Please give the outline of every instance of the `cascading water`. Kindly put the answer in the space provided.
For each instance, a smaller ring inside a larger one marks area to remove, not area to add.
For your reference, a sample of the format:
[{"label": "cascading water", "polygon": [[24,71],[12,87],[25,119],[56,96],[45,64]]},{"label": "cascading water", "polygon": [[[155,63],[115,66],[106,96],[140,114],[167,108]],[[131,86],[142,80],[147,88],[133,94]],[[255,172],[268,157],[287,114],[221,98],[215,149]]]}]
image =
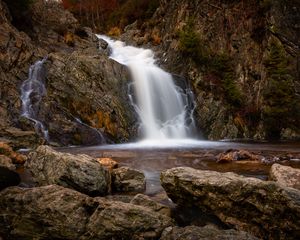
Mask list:
[{"label": "cascading water", "polygon": [[30,66],[28,79],[24,81],[21,87],[21,91],[22,111],[21,115],[30,120],[34,122],[36,132],[42,135],[45,140],[49,141],[48,132],[43,123],[38,120],[37,117],[40,102],[42,97],[46,95],[45,82],[45,69],[43,65],[47,58],[46,56],[45,58],[36,62]]},{"label": "cascading water", "polygon": [[135,89],[136,101],[135,108],[140,118],[142,131],[144,138],[148,140],[183,139],[190,137],[194,129],[192,111],[188,111],[188,98],[184,91],[174,84],[171,74],[167,73],[157,66],[156,66],[153,52],[148,49],[137,48],[130,46],[126,46],[122,41],[115,41],[105,36],[99,35],[97,36],[106,41],[109,45],[111,49],[111,53],[110,58],[126,66],[130,69],[133,80],[133,84]]}]

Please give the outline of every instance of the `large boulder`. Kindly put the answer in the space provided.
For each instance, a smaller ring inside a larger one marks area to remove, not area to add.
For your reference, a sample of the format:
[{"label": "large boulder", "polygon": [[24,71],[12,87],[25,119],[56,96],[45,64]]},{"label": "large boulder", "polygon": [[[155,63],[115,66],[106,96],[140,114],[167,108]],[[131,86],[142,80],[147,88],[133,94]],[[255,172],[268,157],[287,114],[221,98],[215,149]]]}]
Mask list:
[{"label": "large boulder", "polygon": [[222,240],[226,239],[231,240],[229,239],[248,240],[258,240],[258,238],[254,237],[247,233],[242,231],[237,231],[232,229],[228,230],[221,230],[211,227],[209,225],[205,227],[189,226],[183,228],[179,227],[170,227],[166,228],[162,235],[161,240],[191,240],[195,239],[200,240]]},{"label": "large boulder", "polygon": [[93,201],[85,195],[75,191],[58,186],[52,185],[44,187],[28,189],[24,189],[16,187],[8,188],[0,193],[0,235],[8,239],[78,239],[84,233],[86,224],[91,213],[97,205],[95,207]]},{"label": "large boulder", "polygon": [[258,237],[272,239],[295,239],[300,237],[300,191],[290,188],[283,187],[274,182],[268,181],[264,181],[254,178],[248,178],[230,172],[226,173],[222,173],[211,171],[196,170],[188,167],[179,167],[164,171],[161,175],[161,182],[169,197],[176,203],[182,206],[194,206],[207,213],[210,213],[218,217],[221,221],[229,226],[233,226],[237,229],[247,231]]},{"label": "large boulder", "polygon": [[87,232],[82,239],[104,240],[105,239],[122,239],[126,240],[141,239],[158,239],[165,228],[174,224],[170,218],[163,214],[156,212],[149,208],[127,203],[115,201],[117,202],[104,202],[104,207],[98,207],[92,216],[91,216],[87,225]]},{"label": "large boulder", "polygon": [[31,171],[33,178],[40,186],[52,184],[57,184],[66,187],[71,188],[89,195],[103,195],[107,193],[108,187],[110,180],[109,172],[101,166],[97,160],[86,155],[74,155],[66,153],[61,153],[54,150],[48,146],[41,146],[29,154],[29,158],[25,166]]},{"label": "large boulder", "polygon": [[288,166],[284,166],[279,164],[273,164],[270,170],[269,177],[269,179],[275,181],[279,184],[283,186],[295,188],[299,190],[300,190],[300,169],[293,168]]},{"label": "large boulder", "polygon": [[0,235],[6,239],[83,239],[158,239],[165,228],[173,225],[172,220],[170,218],[155,212],[147,208],[138,206],[131,204],[111,201],[101,198],[92,198],[73,190],[54,185],[28,189],[24,189],[17,187],[11,187],[0,192]]}]

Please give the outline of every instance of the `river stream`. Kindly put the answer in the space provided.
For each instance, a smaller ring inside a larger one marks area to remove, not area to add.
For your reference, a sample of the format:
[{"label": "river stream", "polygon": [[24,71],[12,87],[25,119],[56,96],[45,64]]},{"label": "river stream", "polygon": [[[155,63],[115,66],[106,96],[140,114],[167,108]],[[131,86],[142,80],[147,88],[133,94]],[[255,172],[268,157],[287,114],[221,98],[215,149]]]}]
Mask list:
[{"label": "river stream", "polygon": [[[60,151],[75,154],[87,154],[94,157],[111,157],[119,163],[119,166],[128,166],[143,171],[146,177],[147,185],[145,194],[150,195],[154,195],[160,193],[162,189],[159,178],[161,171],[174,167],[185,166],[205,170],[213,170],[221,172],[226,172],[231,171],[246,176],[255,177],[266,180],[272,163],[278,161],[282,164],[288,165],[300,168],[300,143],[279,143],[275,144],[265,143],[250,143],[202,141],[189,140],[191,141],[171,141],[163,143],[155,143],[147,141],[136,143],[120,144],[83,147],[71,147],[57,149]],[[218,154],[229,149],[245,150],[264,157],[265,161],[237,161],[230,163],[221,164],[216,162],[216,158]]]}]

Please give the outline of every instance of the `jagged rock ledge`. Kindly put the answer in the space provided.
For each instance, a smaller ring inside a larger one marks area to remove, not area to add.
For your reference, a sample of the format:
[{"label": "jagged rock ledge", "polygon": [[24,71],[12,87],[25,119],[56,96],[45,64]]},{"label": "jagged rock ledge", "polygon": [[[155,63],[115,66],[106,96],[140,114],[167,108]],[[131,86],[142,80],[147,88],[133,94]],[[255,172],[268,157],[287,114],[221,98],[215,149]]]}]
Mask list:
[{"label": "jagged rock ledge", "polygon": [[161,177],[161,182],[169,197],[180,206],[191,207],[196,207],[202,211],[213,215],[219,218],[227,226],[248,232],[260,238],[273,239],[296,239],[300,237],[300,221],[300,191],[296,189],[290,188],[271,181],[264,181],[254,178],[249,178],[235,174],[230,172],[222,173],[211,171],[196,170],[188,167],[179,167],[162,172]]}]

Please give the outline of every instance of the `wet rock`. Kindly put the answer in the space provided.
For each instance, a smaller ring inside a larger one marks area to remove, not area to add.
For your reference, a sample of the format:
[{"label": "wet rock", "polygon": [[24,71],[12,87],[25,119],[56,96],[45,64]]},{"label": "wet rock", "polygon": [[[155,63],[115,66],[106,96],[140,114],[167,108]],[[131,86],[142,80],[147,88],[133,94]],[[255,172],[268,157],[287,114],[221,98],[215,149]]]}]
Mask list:
[{"label": "wet rock", "polygon": [[108,43],[104,40],[103,39],[99,39],[99,45],[101,49],[106,50],[108,46]]},{"label": "wet rock", "polygon": [[220,230],[209,226],[203,227],[192,226],[188,226],[183,228],[179,227],[170,227],[166,228],[162,234],[161,240],[190,240],[194,239],[201,240],[208,240],[206,239],[213,240],[233,239],[244,240],[258,240],[258,238],[252,236],[248,233],[241,231],[237,231],[232,229],[228,230]]},{"label": "wet rock", "polygon": [[[2,134],[3,136],[10,140],[11,144],[15,149],[24,148],[32,148],[37,146],[43,141],[41,137],[34,131],[29,130],[25,130],[25,131],[19,128],[11,127],[5,127],[7,128],[3,129]],[[25,129],[27,128],[28,129],[32,128],[32,125],[25,127]],[[22,119],[21,121],[22,123],[24,118],[20,118],[18,119]]]},{"label": "wet rock", "polygon": [[89,195],[102,195],[106,194],[109,187],[110,179],[109,172],[100,165],[97,160],[86,155],[74,155],[66,153],[61,153],[54,150],[48,146],[41,146],[29,154],[29,158],[25,166],[31,171],[33,178],[40,186],[52,184],[57,184],[66,187],[71,188]]},{"label": "wet rock", "polygon": [[0,191],[5,188],[10,186],[14,186],[19,184],[21,180],[19,174],[9,169],[8,167],[4,166],[0,166]]},{"label": "wet rock", "polygon": [[269,177],[269,179],[275,181],[279,184],[286,187],[291,187],[300,190],[300,169],[292,168],[294,167],[285,166],[278,164],[273,164],[270,170]]},{"label": "wet rock", "polygon": [[97,158],[97,161],[104,167],[110,171],[112,171],[114,169],[118,167],[118,163],[112,159],[110,158]]},{"label": "wet rock", "polygon": [[140,171],[126,167],[119,167],[121,168],[114,169],[112,173],[112,182],[113,190],[123,192],[142,192],[144,191],[146,186],[145,175]]},{"label": "wet rock", "polygon": [[59,52],[50,54],[47,64],[48,72],[47,78],[49,83],[47,90],[48,97],[43,103],[41,112],[44,122],[49,122],[48,130],[51,139],[62,144],[79,144],[88,145],[101,143],[99,133],[107,138],[117,142],[123,141],[135,135],[135,113],[133,108],[130,104],[127,90],[130,77],[127,68],[109,58],[104,54],[99,51],[95,46],[90,45],[82,50],[79,49],[72,52],[72,54]]},{"label": "wet rock", "polygon": [[168,207],[153,200],[149,197],[143,194],[137,194],[130,202],[131,204],[143,206],[153,210],[153,211],[169,216],[171,216],[171,209]]},{"label": "wet rock", "polygon": [[7,239],[83,239],[103,239],[107,240],[112,239],[158,239],[165,228],[173,225],[172,220],[168,217],[152,211],[151,209],[131,204],[114,201],[109,201],[103,198],[92,198],[70,189],[55,185],[50,185],[41,187],[26,189],[15,187],[8,188],[0,193],[0,235]]},{"label": "wet rock", "polygon": [[87,233],[81,239],[128,239],[128,240],[135,239],[158,239],[160,236],[164,228],[174,225],[173,224],[172,220],[168,217],[162,214],[155,212],[149,208],[121,202],[104,202],[104,207],[98,207],[89,220],[87,227]]},{"label": "wet rock", "polygon": [[245,150],[232,150],[230,149],[223,153],[219,154],[217,161],[217,163],[229,163],[235,161],[258,161],[260,158],[260,156],[255,155]]},{"label": "wet rock", "polygon": [[295,189],[283,187],[271,181],[264,181],[257,179],[244,177],[231,172],[223,173],[208,171],[197,170],[186,167],[179,167],[162,172],[161,177],[161,182],[168,195],[173,201],[181,206],[194,206],[205,212],[210,213],[218,217],[222,222],[239,230],[250,232],[254,235],[261,238],[276,239],[294,239],[300,237],[299,229],[300,225],[299,219],[300,215],[300,191]]}]

